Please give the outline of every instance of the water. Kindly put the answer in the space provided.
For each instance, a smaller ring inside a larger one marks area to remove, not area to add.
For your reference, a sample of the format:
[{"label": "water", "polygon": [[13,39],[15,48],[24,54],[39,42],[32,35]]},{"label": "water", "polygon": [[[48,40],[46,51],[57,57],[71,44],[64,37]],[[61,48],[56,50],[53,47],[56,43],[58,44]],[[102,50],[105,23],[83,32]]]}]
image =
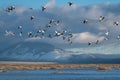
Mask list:
[{"label": "water", "polygon": [[8,72],[0,72],[0,80],[120,80],[120,70],[115,70],[105,71],[101,71],[94,69],[64,69],[62,70],[15,70]]}]

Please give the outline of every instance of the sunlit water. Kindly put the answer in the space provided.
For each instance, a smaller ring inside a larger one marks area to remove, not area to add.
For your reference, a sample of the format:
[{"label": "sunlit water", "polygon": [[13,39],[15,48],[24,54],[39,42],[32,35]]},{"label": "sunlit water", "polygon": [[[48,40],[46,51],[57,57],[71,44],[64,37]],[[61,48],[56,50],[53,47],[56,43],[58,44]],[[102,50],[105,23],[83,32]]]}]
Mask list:
[{"label": "sunlit water", "polygon": [[94,69],[64,69],[62,70],[16,70],[8,72],[0,72],[0,80],[120,80],[120,70],[115,70],[105,71],[101,71]]}]

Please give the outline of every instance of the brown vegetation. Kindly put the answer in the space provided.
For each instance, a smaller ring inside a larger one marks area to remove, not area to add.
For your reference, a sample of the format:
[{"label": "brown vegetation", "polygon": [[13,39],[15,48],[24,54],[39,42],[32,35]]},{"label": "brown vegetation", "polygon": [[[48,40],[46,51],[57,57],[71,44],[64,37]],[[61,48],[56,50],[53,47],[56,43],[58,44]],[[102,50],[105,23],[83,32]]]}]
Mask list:
[{"label": "brown vegetation", "polygon": [[0,69],[11,70],[26,70],[41,69],[63,69],[67,68],[71,69],[82,68],[97,68],[99,70],[109,70],[116,69],[120,69],[120,64],[64,64],[50,63],[46,63],[34,62],[36,63],[32,62],[33,63],[29,62],[22,62],[24,63],[20,62],[0,62]]}]

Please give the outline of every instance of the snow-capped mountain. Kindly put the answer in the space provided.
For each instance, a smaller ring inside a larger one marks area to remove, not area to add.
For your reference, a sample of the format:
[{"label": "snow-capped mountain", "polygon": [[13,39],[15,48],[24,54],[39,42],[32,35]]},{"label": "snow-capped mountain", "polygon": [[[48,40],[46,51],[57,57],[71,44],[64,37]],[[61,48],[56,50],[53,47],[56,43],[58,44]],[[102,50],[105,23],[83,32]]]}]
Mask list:
[{"label": "snow-capped mountain", "polygon": [[115,57],[120,55],[112,55],[100,54],[96,54],[82,53],[78,52],[66,51],[58,48],[50,44],[42,42],[36,41],[25,41],[23,42],[22,42],[15,44],[10,47],[6,49],[1,52],[0,60],[3,61],[3,60],[12,61],[34,61],[47,62],[51,62],[68,63],[120,63],[120,57]]},{"label": "snow-capped mountain", "polygon": [[[116,42],[114,42],[110,41],[112,42],[108,41],[108,44],[106,40],[106,42],[102,42],[98,45],[84,46],[86,47],[72,48],[66,49],[66,51],[80,52],[84,53],[97,54],[107,54],[105,55],[109,54],[107,55],[114,54],[120,54],[120,43],[117,39]],[[104,57],[104,56],[103,55],[103,57]],[[111,55],[111,57],[112,57],[112,56]],[[116,57],[117,57],[117,56],[116,55]]]},{"label": "snow-capped mountain", "polygon": [[21,60],[25,61],[23,60],[27,61],[25,60],[30,61],[54,61],[58,59],[63,57],[63,58],[67,56],[68,56],[65,51],[55,47],[55,46],[52,45],[47,43],[36,41],[23,41],[25,42],[21,42],[13,45],[6,49],[1,52],[1,54],[0,59],[3,60]]}]

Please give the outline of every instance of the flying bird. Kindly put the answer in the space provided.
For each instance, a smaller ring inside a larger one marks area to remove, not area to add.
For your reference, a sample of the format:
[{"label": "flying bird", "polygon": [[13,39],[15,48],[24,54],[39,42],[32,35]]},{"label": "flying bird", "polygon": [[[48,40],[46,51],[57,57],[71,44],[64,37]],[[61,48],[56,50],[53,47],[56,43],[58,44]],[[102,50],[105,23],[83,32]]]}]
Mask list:
[{"label": "flying bird", "polygon": [[117,21],[113,23],[113,25],[118,26],[119,24],[119,22]]},{"label": "flying bird", "polygon": [[109,37],[104,37],[104,40],[109,40]]},{"label": "flying bird", "polygon": [[69,6],[72,6],[73,4],[73,2],[68,2]]},{"label": "flying bird", "polygon": [[97,44],[99,43],[99,40],[98,40],[94,43]]},{"label": "flying bird", "polygon": [[91,45],[92,43],[93,42],[88,42],[88,45]]},{"label": "flying bird", "polygon": [[73,34],[71,32],[68,37],[68,38],[72,38],[73,36]]},{"label": "flying bird", "polygon": [[52,27],[52,26],[50,23],[45,26],[48,28]]},{"label": "flying bird", "polygon": [[32,16],[31,15],[30,20],[33,20],[34,18],[34,16]]},{"label": "flying bird", "polygon": [[33,10],[33,8],[28,8],[31,10]]},{"label": "flying bird", "polygon": [[70,42],[71,41],[69,37],[67,41]]},{"label": "flying bird", "polygon": [[42,8],[42,12],[43,11],[47,8],[43,6],[40,8]]},{"label": "flying bird", "polygon": [[32,32],[28,32],[28,37],[33,37]]},{"label": "flying bird", "polygon": [[22,37],[22,32],[21,33],[20,31],[19,36]]},{"label": "flying bird", "polygon": [[62,35],[63,35],[68,31],[64,30],[63,30],[61,34]]},{"label": "flying bird", "polygon": [[13,11],[15,8],[15,6],[9,6],[6,11],[9,12]]},{"label": "flying bird", "polygon": [[55,22],[60,23],[60,21],[58,20]]},{"label": "flying bird", "polygon": [[55,31],[55,36],[58,36],[56,37],[61,36],[61,32]]},{"label": "flying bird", "polygon": [[18,26],[18,29],[22,29],[22,26]]},{"label": "flying bird", "polygon": [[106,17],[100,16],[99,18],[99,22],[102,22],[105,18]]},{"label": "flying bird", "polygon": [[107,36],[109,36],[109,31],[108,31],[104,34]]},{"label": "flying bird", "polygon": [[36,38],[39,36],[37,35],[33,36]]},{"label": "flying bird", "polygon": [[109,40],[109,36],[108,38],[109,34],[109,32],[108,30],[105,34],[105,36],[104,40]]},{"label": "flying bird", "polygon": [[15,34],[15,33],[11,31],[5,30],[5,36],[14,36]]},{"label": "flying bird", "polygon": [[59,21],[54,21],[54,23],[57,27],[59,25],[60,21],[58,20]]},{"label": "flying bird", "polygon": [[41,30],[38,30],[37,33],[41,33]]},{"label": "flying bird", "polygon": [[44,29],[42,29],[41,32],[42,38],[45,34],[46,30]]},{"label": "flying bird", "polygon": [[117,39],[120,40],[120,35],[119,36],[118,34]]},{"label": "flying bird", "polygon": [[67,39],[65,38],[67,37],[63,36],[63,40]]},{"label": "flying bird", "polygon": [[85,18],[82,23],[87,24],[88,22],[87,18],[86,20]]},{"label": "flying bird", "polygon": [[51,19],[49,22],[49,24],[52,24],[54,21],[54,19]]}]

